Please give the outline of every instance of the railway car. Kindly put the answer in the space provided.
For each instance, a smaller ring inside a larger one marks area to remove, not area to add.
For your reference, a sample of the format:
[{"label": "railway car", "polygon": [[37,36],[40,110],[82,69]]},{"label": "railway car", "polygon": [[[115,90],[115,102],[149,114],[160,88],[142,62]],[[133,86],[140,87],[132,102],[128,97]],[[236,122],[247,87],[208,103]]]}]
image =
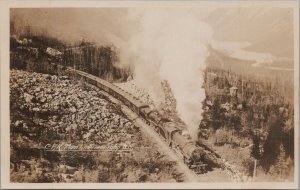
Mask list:
[{"label": "railway car", "polygon": [[122,102],[128,107],[143,118],[150,126],[154,128],[157,133],[167,142],[169,146],[181,155],[185,163],[193,170],[197,173],[202,173],[206,170],[208,162],[211,162],[211,158],[203,148],[196,146],[189,135],[184,134],[182,128],[179,127],[178,124],[167,119],[162,117],[156,110],[152,110],[148,105],[141,102],[136,98],[127,92],[116,86],[104,80],[90,74],[70,68],[68,68],[69,72],[74,74],[76,78],[80,78],[86,82],[90,84],[94,85],[113,96]]},{"label": "railway car", "polygon": [[138,100],[134,98],[128,93],[120,89],[115,86],[114,85],[114,89],[112,93],[115,94],[116,97],[119,97],[117,98],[123,102],[123,103],[137,114],[139,114],[139,109],[140,107],[146,105],[142,103]]},{"label": "railway car", "polygon": [[[162,136],[164,140],[167,140],[166,134],[165,132],[159,124],[162,120],[159,116],[157,111],[154,111],[147,105],[140,107],[140,114],[146,122],[149,125],[154,128],[157,133],[161,136]],[[156,119],[154,120],[149,117],[149,116],[151,113],[153,118],[155,117]],[[156,122],[157,121],[159,122]]]},{"label": "railway car", "polygon": [[109,90],[109,87],[101,82],[99,79],[99,78],[95,81],[97,81],[97,85],[96,86],[101,89],[105,91],[106,92],[110,91]]},{"label": "railway car", "polygon": [[139,110],[139,115],[141,115],[144,119],[148,116],[147,115],[151,110],[149,106],[150,105],[143,105],[145,106],[141,106]]},{"label": "railway car", "polygon": [[178,128],[174,122],[166,122],[162,124],[162,129],[164,130],[167,141],[168,142],[170,147],[175,147],[176,144],[177,146],[177,142],[174,142],[174,135],[177,134],[181,134],[182,130]]},{"label": "railway car", "polygon": [[86,82],[95,86],[97,85],[97,81],[96,80],[95,81],[96,77],[90,74],[89,74],[82,72],[82,74],[85,78],[85,80]]},{"label": "railway car", "polygon": [[73,70],[73,77],[82,81],[87,82],[87,77],[86,73],[85,73],[81,71],[76,70],[71,68],[68,69]]},{"label": "railway car", "polygon": [[159,113],[155,110],[153,110],[149,112],[147,116],[147,117],[158,125],[159,124],[160,124],[162,118]]}]

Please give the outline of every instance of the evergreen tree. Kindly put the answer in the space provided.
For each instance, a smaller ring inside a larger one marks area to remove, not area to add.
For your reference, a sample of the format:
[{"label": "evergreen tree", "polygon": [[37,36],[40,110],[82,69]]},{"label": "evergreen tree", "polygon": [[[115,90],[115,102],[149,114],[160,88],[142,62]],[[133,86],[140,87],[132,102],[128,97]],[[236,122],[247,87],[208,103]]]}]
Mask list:
[{"label": "evergreen tree", "polygon": [[267,137],[266,141],[264,145],[264,150],[262,164],[266,171],[269,171],[270,167],[275,164],[280,153],[280,146],[282,141],[282,137],[281,137],[283,122],[281,117],[274,113],[273,113],[271,117],[269,119],[268,125],[270,126],[269,129],[269,133]]},{"label": "evergreen tree", "polygon": [[278,157],[278,160],[276,164],[276,168],[280,177],[282,178],[282,177],[286,176],[286,175],[288,171],[288,167],[285,156],[286,156],[286,154],[282,143],[280,146],[280,153]]},{"label": "evergreen tree", "polygon": [[254,132],[252,135],[253,144],[251,152],[251,156],[256,159],[259,160],[260,158],[260,152],[259,148],[260,138],[258,132]]},{"label": "evergreen tree", "polygon": [[269,174],[270,174],[275,178],[280,179],[278,180],[286,178],[289,172],[289,166],[290,162],[287,160],[285,156],[286,156],[283,145],[281,144],[279,149],[280,151],[280,153],[276,161],[276,164],[275,164],[270,167]]}]

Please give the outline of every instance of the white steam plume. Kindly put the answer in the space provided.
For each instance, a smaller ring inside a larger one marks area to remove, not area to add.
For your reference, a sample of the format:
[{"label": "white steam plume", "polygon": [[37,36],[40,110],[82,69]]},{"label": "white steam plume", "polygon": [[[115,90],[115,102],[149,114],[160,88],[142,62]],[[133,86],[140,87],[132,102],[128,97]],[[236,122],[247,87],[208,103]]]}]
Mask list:
[{"label": "white steam plume", "polygon": [[205,92],[202,86],[204,81],[203,76],[203,70],[206,68],[205,61],[209,53],[206,45],[210,42],[212,31],[211,27],[197,18],[197,14],[190,9],[175,8],[171,9],[164,8],[156,9],[147,9],[130,11],[132,18],[139,22],[140,26],[136,32],[132,36],[128,46],[124,48],[131,52],[122,52],[123,59],[129,60],[135,64],[135,76],[138,83],[149,90],[150,95],[158,105],[164,98],[160,85],[161,80],[167,80],[169,83],[177,102],[176,108],[181,118],[186,124],[191,135],[195,138],[198,127],[201,120],[202,106],[202,102],[205,98]]}]

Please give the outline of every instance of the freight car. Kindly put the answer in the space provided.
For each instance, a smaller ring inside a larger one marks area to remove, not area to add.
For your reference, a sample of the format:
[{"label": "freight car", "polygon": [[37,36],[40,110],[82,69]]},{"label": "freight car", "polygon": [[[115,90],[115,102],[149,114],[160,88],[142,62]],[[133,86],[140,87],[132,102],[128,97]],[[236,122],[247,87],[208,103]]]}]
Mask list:
[{"label": "freight car", "polygon": [[158,111],[151,109],[148,105],[143,103],[136,98],[132,95],[118,87],[104,80],[90,74],[70,68],[67,68],[69,75],[70,73],[74,76],[88,83],[96,86],[113,96],[124,103],[128,107],[145,120],[147,124],[154,128],[157,133],[166,141],[171,148],[181,156],[184,162],[192,169],[197,173],[202,173],[206,171],[210,167],[220,167],[220,164],[214,156],[215,155],[202,148],[203,147],[198,147],[189,135],[184,133],[184,130],[175,123],[161,116]]}]

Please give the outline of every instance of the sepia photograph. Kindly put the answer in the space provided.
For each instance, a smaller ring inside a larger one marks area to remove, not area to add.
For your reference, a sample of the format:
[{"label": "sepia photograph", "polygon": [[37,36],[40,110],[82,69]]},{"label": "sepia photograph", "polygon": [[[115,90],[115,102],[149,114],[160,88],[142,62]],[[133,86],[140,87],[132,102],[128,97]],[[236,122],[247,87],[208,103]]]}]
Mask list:
[{"label": "sepia photograph", "polygon": [[298,188],[299,44],[299,1],[293,1],[211,1],[186,1],[113,2],[99,1],[95,2],[71,1],[28,1],[33,4],[17,1],[2,3],[1,36],[1,188],[36,188],[40,189],[89,188],[205,188]]}]

